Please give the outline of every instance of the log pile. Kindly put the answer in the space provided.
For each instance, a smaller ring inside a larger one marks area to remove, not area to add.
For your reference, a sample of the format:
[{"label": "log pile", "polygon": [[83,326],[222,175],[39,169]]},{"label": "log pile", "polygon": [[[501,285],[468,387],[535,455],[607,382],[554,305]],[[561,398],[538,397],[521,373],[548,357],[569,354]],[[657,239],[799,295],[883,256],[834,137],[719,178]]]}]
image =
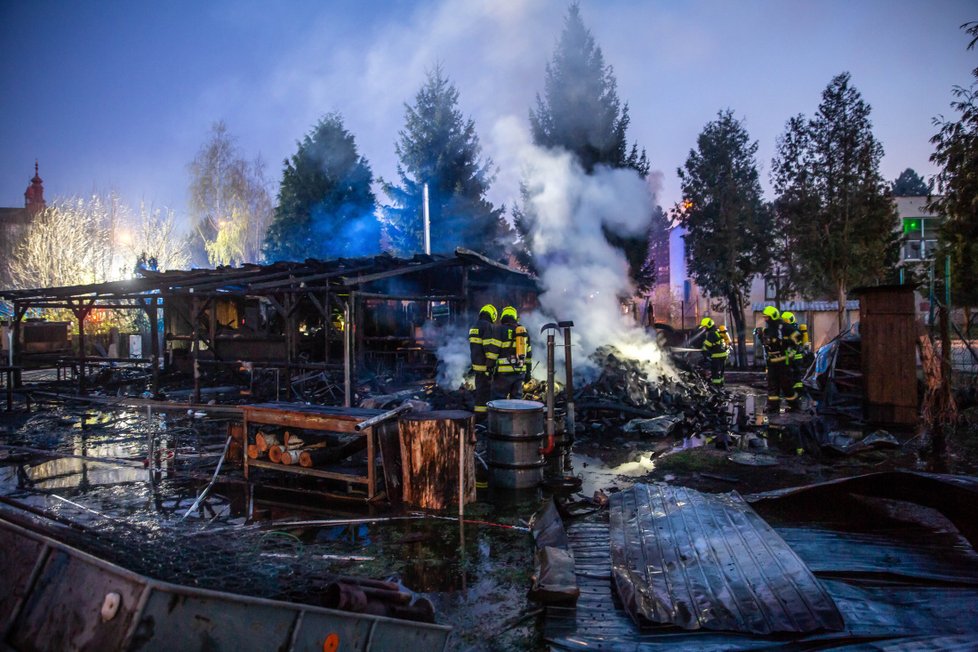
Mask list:
[{"label": "log pile", "polygon": [[306,468],[314,468],[339,462],[367,448],[367,438],[361,435],[341,437],[337,442],[321,436],[317,437],[286,431],[280,433],[267,430],[260,430],[254,435],[255,443],[247,445],[247,453],[250,459],[265,459],[276,464],[300,466]]}]

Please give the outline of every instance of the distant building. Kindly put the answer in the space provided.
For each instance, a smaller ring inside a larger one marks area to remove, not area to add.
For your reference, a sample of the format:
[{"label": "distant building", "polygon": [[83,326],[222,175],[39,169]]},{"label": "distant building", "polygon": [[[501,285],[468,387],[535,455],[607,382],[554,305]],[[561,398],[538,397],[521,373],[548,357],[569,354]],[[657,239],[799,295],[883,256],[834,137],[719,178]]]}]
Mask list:
[{"label": "distant building", "polygon": [[9,262],[17,246],[24,241],[30,225],[35,216],[46,208],[46,201],[44,195],[43,181],[39,175],[37,162],[35,162],[35,175],[31,180],[24,194],[24,207],[0,207],[0,287],[9,287],[11,280],[9,269]]},{"label": "distant building", "polygon": [[921,262],[933,260],[937,245],[939,230],[944,218],[928,210],[927,205],[929,198],[924,196],[895,197],[899,218],[899,224],[905,239],[900,255],[900,264]]}]

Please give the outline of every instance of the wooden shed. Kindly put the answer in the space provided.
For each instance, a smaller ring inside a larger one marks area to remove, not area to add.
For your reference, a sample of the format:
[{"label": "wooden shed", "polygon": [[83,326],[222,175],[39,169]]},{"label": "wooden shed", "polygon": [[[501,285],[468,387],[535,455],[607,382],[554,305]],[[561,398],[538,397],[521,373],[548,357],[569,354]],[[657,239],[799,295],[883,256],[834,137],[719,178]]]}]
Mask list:
[{"label": "wooden shed", "polygon": [[866,421],[873,424],[895,426],[915,426],[919,418],[919,409],[916,364],[916,318],[913,287],[905,285],[889,285],[858,288],[851,292],[859,297],[860,307],[861,364],[863,376]]}]

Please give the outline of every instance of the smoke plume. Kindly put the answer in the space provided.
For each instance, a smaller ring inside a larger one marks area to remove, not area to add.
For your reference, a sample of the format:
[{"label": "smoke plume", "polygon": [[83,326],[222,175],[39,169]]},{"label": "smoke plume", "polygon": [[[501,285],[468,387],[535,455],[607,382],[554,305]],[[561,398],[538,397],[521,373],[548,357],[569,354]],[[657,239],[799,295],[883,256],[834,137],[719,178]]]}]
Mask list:
[{"label": "smoke plume", "polygon": [[[530,219],[530,247],[537,262],[543,292],[539,298],[540,311],[520,317],[535,341],[538,361],[545,357],[540,327],[545,323],[566,320],[573,320],[574,358],[575,372],[587,379],[598,371],[589,357],[601,345],[615,345],[625,356],[645,363],[649,378],[661,376],[674,377],[674,371],[650,336],[621,311],[621,299],[635,294],[629,279],[627,261],[622,253],[608,244],[602,232],[603,227],[621,235],[636,236],[647,232],[652,214],[654,197],[650,185],[633,170],[601,168],[588,176],[568,151],[546,150],[532,145],[525,131],[514,118],[497,123],[493,136],[519,155],[526,192],[525,212]],[[534,376],[543,377],[545,367],[538,364]]]}]

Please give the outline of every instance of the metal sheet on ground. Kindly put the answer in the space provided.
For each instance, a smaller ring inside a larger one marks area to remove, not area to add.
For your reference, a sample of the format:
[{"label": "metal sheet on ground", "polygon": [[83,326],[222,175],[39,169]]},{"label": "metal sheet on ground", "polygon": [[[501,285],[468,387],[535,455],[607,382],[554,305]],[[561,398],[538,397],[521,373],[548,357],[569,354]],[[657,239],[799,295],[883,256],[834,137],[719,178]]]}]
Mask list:
[{"label": "metal sheet on ground", "polygon": [[830,596],[801,560],[769,525],[762,520],[738,494],[707,495],[687,488],[658,484],[639,484],[612,496],[610,518],[612,577],[625,608],[638,624],[671,624],[687,629],[704,629],[765,634],[776,632],[806,632],[843,629],[843,619]]}]

